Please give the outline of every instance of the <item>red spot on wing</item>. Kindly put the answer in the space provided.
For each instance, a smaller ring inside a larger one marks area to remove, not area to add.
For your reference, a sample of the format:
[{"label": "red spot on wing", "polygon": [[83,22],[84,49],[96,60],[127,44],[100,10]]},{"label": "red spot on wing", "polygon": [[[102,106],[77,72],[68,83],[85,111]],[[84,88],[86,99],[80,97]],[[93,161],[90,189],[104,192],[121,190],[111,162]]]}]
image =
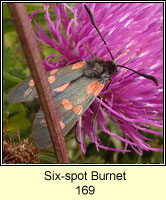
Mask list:
[{"label": "red spot on wing", "polygon": [[50,75],[53,75],[58,72],[58,69],[55,69],[50,71]]},{"label": "red spot on wing", "polygon": [[24,97],[28,95],[32,92],[32,88],[31,87],[27,89],[24,94]]},{"label": "red spot on wing", "polygon": [[78,69],[84,66],[86,63],[85,61],[81,61],[83,62],[78,62],[74,64],[73,63],[72,69]]},{"label": "red spot on wing", "polygon": [[50,84],[54,83],[56,79],[55,76],[52,75],[48,77],[48,81]]},{"label": "red spot on wing", "polygon": [[94,96],[98,96],[100,92],[101,92],[104,87],[104,86],[105,85],[101,84],[94,93]]},{"label": "red spot on wing", "polygon": [[61,92],[65,90],[66,88],[70,86],[70,82],[67,83],[58,87],[53,90],[55,92]]},{"label": "red spot on wing", "polygon": [[43,126],[47,126],[46,120],[44,119],[42,119],[39,123]]},{"label": "red spot on wing", "polygon": [[33,87],[35,84],[34,80],[32,80],[34,79],[30,80],[28,84],[29,84],[30,87]]},{"label": "red spot on wing", "polygon": [[59,121],[60,125],[62,129],[66,126],[65,125],[62,121]]},{"label": "red spot on wing", "polygon": [[92,82],[88,85],[87,92],[88,95],[93,94],[96,89],[99,85],[99,81],[95,81],[93,82]]},{"label": "red spot on wing", "polygon": [[82,105],[78,105],[74,107],[73,111],[78,115],[80,115],[81,114],[83,110],[83,106]]},{"label": "red spot on wing", "polygon": [[66,110],[71,110],[73,106],[72,105],[71,101],[68,99],[63,99],[62,102],[62,104]]}]

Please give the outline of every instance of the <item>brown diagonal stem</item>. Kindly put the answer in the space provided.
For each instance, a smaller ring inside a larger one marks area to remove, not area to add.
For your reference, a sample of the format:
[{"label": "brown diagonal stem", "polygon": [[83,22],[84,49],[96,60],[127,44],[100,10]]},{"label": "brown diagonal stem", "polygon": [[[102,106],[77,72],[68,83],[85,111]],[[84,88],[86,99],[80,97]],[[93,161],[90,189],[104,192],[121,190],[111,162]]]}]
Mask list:
[{"label": "brown diagonal stem", "polygon": [[64,138],[59,122],[58,113],[56,109],[56,103],[53,98],[50,87],[48,82],[47,77],[42,61],[40,53],[38,48],[36,39],[35,39],[33,30],[25,5],[22,3],[8,3],[8,7],[10,12],[17,31],[27,60],[32,76],[36,84],[36,87],[40,103],[41,103],[42,109],[45,115],[45,116],[49,130],[52,143],[58,163],[69,163],[68,155]]}]

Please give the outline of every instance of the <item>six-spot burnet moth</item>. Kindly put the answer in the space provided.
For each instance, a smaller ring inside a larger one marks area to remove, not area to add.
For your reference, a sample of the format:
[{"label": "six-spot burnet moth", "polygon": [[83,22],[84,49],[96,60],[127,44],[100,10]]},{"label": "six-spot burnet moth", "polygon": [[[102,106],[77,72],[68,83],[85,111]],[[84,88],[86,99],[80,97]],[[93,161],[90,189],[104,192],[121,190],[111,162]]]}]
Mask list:
[{"label": "six-spot burnet moth", "polygon": [[[57,108],[60,120],[60,124],[65,136],[69,132],[76,123],[81,115],[85,112],[102,90],[107,82],[111,79],[112,75],[116,73],[118,67],[125,68],[132,71],[137,74],[153,81],[158,86],[158,80],[153,76],[142,73],[134,70],[122,65],[117,64],[110,50],[107,46],[105,41],[98,28],[96,24],[93,16],[91,12],[85,3],[84,6],[88,13],[90,17],[91,21],[93,25],[96,29],[105,45],[111,57],[111,61],[107,61],[95,58],[87,61],[80,61],[76,63],[59,69],[55,69],[47,72],[48,76],[48,81],[52,90],[53,94],[57,104]],[[51,146],[51,141],[46,122],[44,115],[41,109],[40,109],[35,116],[32,128],[32,132],[34,140],[39,147],[39,148],[43,149],[47,148]],[[8,97],[9,101],[16,102],[33,101],[37,96],[34,80],[29,79],[19,84],[10,91]]]}]

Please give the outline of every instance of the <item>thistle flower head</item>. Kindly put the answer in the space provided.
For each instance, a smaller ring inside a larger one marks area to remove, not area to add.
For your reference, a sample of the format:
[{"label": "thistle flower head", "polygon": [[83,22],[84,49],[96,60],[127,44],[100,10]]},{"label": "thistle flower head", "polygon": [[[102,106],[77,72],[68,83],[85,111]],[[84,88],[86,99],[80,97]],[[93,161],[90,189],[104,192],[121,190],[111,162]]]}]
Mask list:
[{"label": "thistle flower head", "polygon": [[[159,83],[158,87],[150,80],[142,77],[129,70],[119,67],[117,73],[113,76],[111,84],[108,82],[106,86],[93,103],[79,120],[79,135],[82,151],[86,153],[85,136],[87,134],[91,141],[96,144],[97,151],[101,148],[108,150],[123,152],[127,152],[128,145],[141,156],[143,150],[162,151],[161,149],[153,148],[146,142],[151,140],[140,133],[140,131],[162,136],[162,132],[154,131],[150,129],[151,125],[155,127],[162,127],[163,105],[163,38],[162,3],[88,3],[86,4],[94,15],[95,21],[107,44],[105,45],[91,22],[88,14],[82,3],[76,3],[74,9],[65,4],[51,4],[56,16],[56,20],[52,21],[49,11],[49,4],[46,4],[46,12],[45,17],[51,37],[46,34],[40,24],[35,22],[37,29],[37,39],[41,42],[47,44],[58,51],[61,55],[56,62],[50,59],[58,55],[52,54],[45,59],[44,63],[47,70],[63,67],[79,60],[88,60],[92,58],[89,49],[98,58],[106,60],[112,60],[106,46],[110,49],[113,56],[117,63],[138,71],[142,73],[152,75],[156,77]],[[126,144],[123,150],[104,146],[97,135],[98,127],[105,133],[120,140]],[[115,122],[121,129],[123,133],[123,138],[116,133],[111,132],[108,127],[109,118]],[[97,114],[94,121],[92,117],[97,109]],[[102,97],[102,102],[99,98]],[[81,122],[84,118],[84,123]]]}]

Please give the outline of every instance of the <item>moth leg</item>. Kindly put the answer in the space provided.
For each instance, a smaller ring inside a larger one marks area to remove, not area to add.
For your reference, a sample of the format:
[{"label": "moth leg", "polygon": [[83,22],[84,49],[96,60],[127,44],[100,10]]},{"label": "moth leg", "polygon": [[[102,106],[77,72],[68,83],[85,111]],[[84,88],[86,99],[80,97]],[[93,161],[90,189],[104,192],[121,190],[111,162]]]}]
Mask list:
[{"label": "moth leg", "polygon": [[78,123],[78,121],[75,126],[75,139],[78,144],[82,144],[81,143],[78,138],[77,135],[78,131],[77,133]]},{"label": "moth leg", "polygon": [[112,78],[109,79],[110,82],[109,83],[106,87],[106,91],[107,91],[109,87],[112,82]]},{"label": "moth leg", "polygon": [[[104,99],[100,98],[99,106],[98,107],[94,115],[93,124],[93,134],[95,131],[94,132],[95,129],[95,124],[98,113],[101,106],[102,100]],[[94,137],[95,139],[95,134]]]}]

